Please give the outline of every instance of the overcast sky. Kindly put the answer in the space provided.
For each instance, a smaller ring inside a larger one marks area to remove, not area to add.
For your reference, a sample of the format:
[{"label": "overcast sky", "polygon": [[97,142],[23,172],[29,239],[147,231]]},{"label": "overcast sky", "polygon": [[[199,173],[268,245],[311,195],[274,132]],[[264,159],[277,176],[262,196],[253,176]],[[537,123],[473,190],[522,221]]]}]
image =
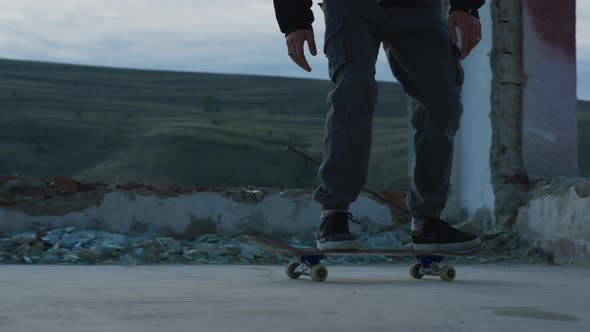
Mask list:
[{"label": "overcast sky", "polygon": [[[327,61],[322,53],[310,61],[313,71],[310,75],[299,69],[287,58],[283,36],[278,31],[271,0],[46,0],[0,0],[0,57],[108,66],[207,72],[240,73],[321,78],[327,79]],[[578,96],[582,99],[590,100],[590,1],[578,0]],[[382,55],[378,61],[377,79],[389,81],[394,80]],[[319,7],[314,5],[318,43],[320,49],[324,29]]]}]

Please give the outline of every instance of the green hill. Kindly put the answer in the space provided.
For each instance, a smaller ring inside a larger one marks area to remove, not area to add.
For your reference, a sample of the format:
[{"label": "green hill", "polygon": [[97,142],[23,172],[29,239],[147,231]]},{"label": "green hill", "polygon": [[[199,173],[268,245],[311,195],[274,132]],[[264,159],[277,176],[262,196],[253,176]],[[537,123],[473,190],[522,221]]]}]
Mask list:
[{"label": "green hill", "polygon": [[[118,69],[6,60],[0,60],[0,154],[0,174],[27,174],[44,178],[65,175],[86,181],[125,182],[129,181],[165,185],[172,184],[206,186],[238,185],[299,186],[315,186],[317,169],[293,155],[281,152],[288,143],[320,159],[327,94],[333,84],[329,81],[257,76],[190,73]],[[378,189],[407,187],[407,155],[405,111],[405,98],[398,84],[378,83],[381,95],[375,120],[374,144],[369,185]]]},{"label": "green hill", "polygon": [[[274,77],[118,69],[8,60],[0,60],[0,175],[25,174],[48,179],[58,175],[70,176],[85,181],[101,181],[113,183],[142,182],[156,185],[237,186],[248,185],[294,187],[312,187],[317,184],[316,167],[306,163],[296,156],[282,152],[288,143],[320,160],[327,93],[333,85],[330,81]],[[407,140],[405,106],[406,99],[398,84],[379,82],[380,99],[374,121],[374,134],[368,186],[377,190],[392,189],[406,190],[408,185],[407,168]],[[579,102],[580,154],[581,175],[590,176],[590,130],[590,102]]]}]

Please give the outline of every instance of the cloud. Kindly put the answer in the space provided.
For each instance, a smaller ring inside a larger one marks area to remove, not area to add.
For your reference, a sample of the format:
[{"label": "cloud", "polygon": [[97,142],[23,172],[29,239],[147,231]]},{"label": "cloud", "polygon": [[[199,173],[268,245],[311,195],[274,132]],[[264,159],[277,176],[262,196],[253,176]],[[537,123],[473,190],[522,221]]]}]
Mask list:
[{"label": "cloud", "polygon": [[[206,1],[202,0],[177,0],[167,1],[145,0],[91,0],[85,1],[71,0],[49,1],[29,0],[9,1],[1,0],[0,27],[4,33],[0,43],[0,57],[4,57],[104,65],[122,67],[151,68],[216,72],[241,72],[275,74],[293,73],[294,66],[286,55],[284,39],[277,26],[272,3],[267,0],[250,0],[246,2],[231,0]],[[326,66],[326,61],[321,55],[311,60],[313,67]],[[319,36],[323,32],[322,23],[320,19],[315,26]]]},{"label": "cloud", "polygon": [[590,2],[586,1],[577,1],[577,10],[576,14],[577,18],[577,38],[578,46],[586,50],[590,47]]},{"label": "cloud", "polygon": [[577,34],[576,38],[577,44],[577,55],[578,77],[578,98],[586,100],[590,100],[590,2],[586,1],[577,1],[577,25],[576,30]]},{"label": "cloud", "polygon": [[[233,73],[242,73],[319,78],[327,79],[327,60],[321,51],[318,56],[308,58],[314,71],[309,75],[294,65],[287,55],[284,38],[278,29],[271,0],[249,0],[245,1],[229,0],[57,0],[0,0],[0,29],[3,33],[0,39],[0,57],[125,67]],[[578,61],[580,75],[590,75],[590,1],[578,1]],[[322,13],[318,6],[314,4],[313,8],[316,19],[314,26],[319,50],[323,49],[323,35],[324,27]],[[377,78],[381,80],[394,80],[382,52],[377,65]],[[579,94],[590,100],[590,87],[584,84],[579,87]]]}]

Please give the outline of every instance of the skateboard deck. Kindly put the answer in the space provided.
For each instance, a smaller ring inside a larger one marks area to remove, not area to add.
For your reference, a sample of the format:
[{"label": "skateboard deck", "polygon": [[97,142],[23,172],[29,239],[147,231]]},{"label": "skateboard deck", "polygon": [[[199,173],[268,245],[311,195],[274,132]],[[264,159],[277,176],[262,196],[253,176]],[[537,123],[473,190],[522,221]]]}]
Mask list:
[{"label": "skateboard deck", "polygon": [[243,235],[242,240],[262,249],[297,258],[298,261],[290,263],[286,268],[286,272],[289,277],[293,279],[297,279],[302,275],[309,275],[314,281],[324,281],[327,277],[327,267],[319,262],[327,256],[332,256],[336,255],[345,256],[374,255],[391,257],[400,256],[416,256],[420,262],[415,264],[410,267],[410,275],[416,279],[421,279],[424,275],[439,276],[442,280],[449,281],[454,280],[456,273],[455,268],[450,265],[439,266],[445,256],[471,256],[481,251],[482,246],[463,252],[432,251],[401,249],[372,249],[342,250],[321,250],[314,248],[295,247],[258,236]]}]

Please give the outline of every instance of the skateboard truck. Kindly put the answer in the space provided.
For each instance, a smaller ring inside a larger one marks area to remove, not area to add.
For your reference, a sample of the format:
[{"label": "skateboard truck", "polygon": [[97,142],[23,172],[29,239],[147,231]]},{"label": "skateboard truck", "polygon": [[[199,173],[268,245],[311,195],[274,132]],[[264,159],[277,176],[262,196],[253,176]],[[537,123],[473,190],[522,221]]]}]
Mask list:
[{"label": "skateboard truck", "polygon": [[440,277],[443,281],[453,281],[456,275],[456,271],[453,266],[449,265],[445,265],[441,267],[439,263],[443,262],[444,256],[416,256],[421,262],[413,264],[410,268],[410,275],[415,279],[420,279],[426,275],[432,276],[436,276]]},{"label": "skateboard truck", "polygon": [[325,259],[325,256],[298,256],[298,262],[292,262],[286,266],[286,273],[290,278],[295,279],[299,278],[302,275],[310,276],[314,281],[324,281],[328,275],[328,271],[326,266],[320,263],[321,259]]}]

